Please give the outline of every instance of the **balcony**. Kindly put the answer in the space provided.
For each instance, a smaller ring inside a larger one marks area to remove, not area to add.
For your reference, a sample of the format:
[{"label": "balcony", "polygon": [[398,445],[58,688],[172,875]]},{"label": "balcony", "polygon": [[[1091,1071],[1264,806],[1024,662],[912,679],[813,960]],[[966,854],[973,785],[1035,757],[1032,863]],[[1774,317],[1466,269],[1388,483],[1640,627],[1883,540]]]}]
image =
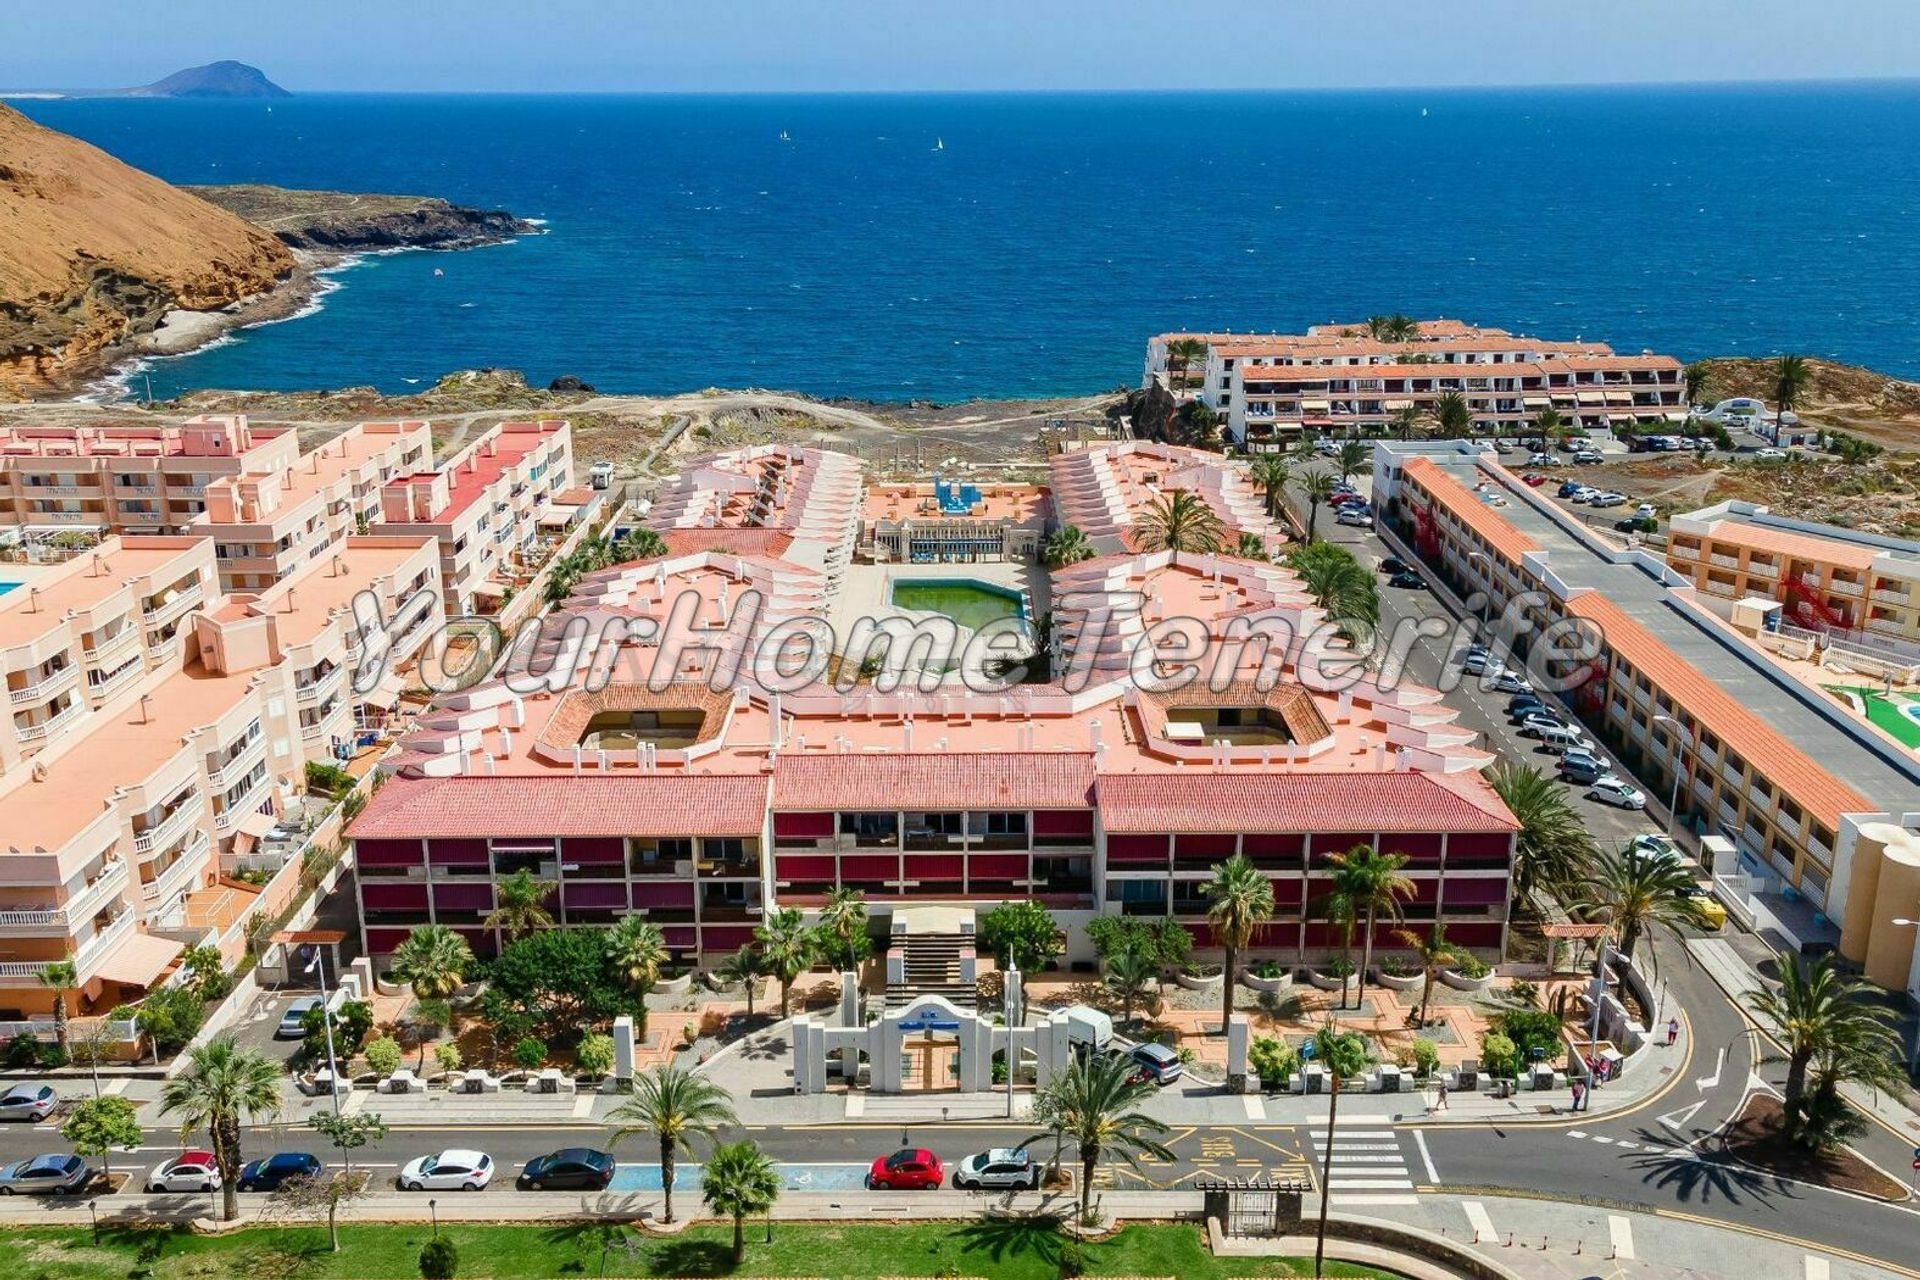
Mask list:
[{"label": "balcony", "polygon": [[224,792],[247,776],[253,766],[264,758],[266,742],[263,732],[236,755],[216,768],[210,768],[208,776],[211,788],[217,792]]},{"label": "balcony", "polygon": [[103,639],[95,637],[91,648],[84,651],[84,657],[87,664],[100,668],[111,666],[131,648],[137,647],[140,638],[138,629],[130,624],[122,626],[115,635]]},{"label": "balcony", "polygon": [[86,709],[83,702],[77,700],[70,703],[60,712],[49,719],[38,724],[23,726],[16,724],[16,736],[23,743],[41,740],[73,723]]},{"label": "balcony", "polygon": [[132,659],[100,681],[90,681],[87,687],[88,696],[101,703],[139,679],[146,673],[145,663],[137,659]]},{"label": "balcony", "polygon": [[1715,566],[1730,569],[1738,569],[1738,557],[1719,553],[1710,553],[1708,558],[1711,564]]},{"label": "balcony", "polygon": [[136,854],[144,856],[158,849],[164,849],[181,833],[191,828],[204,812],[205,800],[199,792],[195,791],[159,823],[135,835],[134,846]]},{"label": "balcony", "polygon": [[1862,583],[1834,578],[1830,584],[1830,591],[1834,594],[1858,599],[1863,593]]},{"label": "balcony", "polygon": [[71,664],[43,676],[33,683],[10,691],[10,703],[15,706],[28,705],[41,702],[74,684],[80,670],[78,666]]},{"label": "balcony", "polygon": [[1897,591],[1877,588],[1871,592],[1871,599],[1877,603],[1898,606],[1906,606],[1910,601],[1910,597],[1908,592],[1904,590]]},{"label": "balcony", "polygon": [[[133,931],[135,924],[133,912],[127,911],[82,944],[71,957],[79,972],[80,982],[85,983],[93,976],[91,970],[103,956]],[[0,980],[10,985],[38,985],[40,975],[48,960],[0,961]]]},{"label": "balcony", "polygon": [[43,932],[70,933],[73,928],[95,916],[106,904],[119,896],[128,884],[129,872],[124,861],[107,864],[100,876],[64,904],[57,906],[0,909],[0,931]]},{"label": "balcony", "polygon": [[231,832],[241,818],[257,810],[261,801],[265,799],[271,789],[271,774],[262,774],[259,780],[242,795],[213,818],[216,832],[223,835]]},{"label": "balcony", "polygon": [[144,903],[155,904],[169,902],[177,893],[196,882],[198,872],[204,865],[203,855],[212,843],[204,833],[196,833],[195,838],[181,856],[156,878],[141,885],[141,897]]},{"label": "balcony", "polygon": [[1776,564],[1763,561],[1750,561],[1748,565],[1748,573],[1753,577],[1771,578],[1776,577],[1778,572]]},{"label": "balcony", "polygon": [[143,619],[148,626],[161,626],[178,617],[201,600],[204,589],[196,579],[191,585],[173,592],[170,598],[155,604],[143,607]]}]

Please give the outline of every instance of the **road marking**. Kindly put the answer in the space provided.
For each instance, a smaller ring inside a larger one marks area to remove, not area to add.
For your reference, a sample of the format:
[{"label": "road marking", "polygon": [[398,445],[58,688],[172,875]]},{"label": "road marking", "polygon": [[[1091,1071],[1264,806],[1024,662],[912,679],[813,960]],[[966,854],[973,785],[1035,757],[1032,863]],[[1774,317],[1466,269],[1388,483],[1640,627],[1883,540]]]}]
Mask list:
[{"label": "road marking", "polygon": [[1251,1094],[1242,1095],[1246,1118],[1251,1121],[1264,1121],[1267,1117],[1263,1099],[1259,1095]]},{"label": "road marking", "polygon": [[1332,1191],[1355,1190],[1412,1190],[1414,1183],[1409,1179],[1371,1178],[1337,1178],[1329,1179],[1328,1188]]},{"label": "road marking", "polygon": [[1608,1220],[1610,1236],[1614,1254],[1617,1259],[1628,1260],[1635,1258],[1631,1219],[1618,1215],[1610,1215]]},{"label": "road marking", "polygon": [[1463,1201],[1461,1206],[1475,1234],[1476,1241],[1491,1241],[1497,1238],[1497,1232],[1482,1202],[1476,1201]]},{"label": "road marking", "polygon": [[[1332,1148],[1336,1156],[1348,1153],[1375,1152],[1398,1152],[1400,1148],[1398,1143],[1389,1142],[1383,1143],[1347,1143],[1336,1139]],[[1313,1145],[1318,1149],[1324,1151],[1326,1145],[1324,1139],[1315,1139]]]},{"label": "road marking", "polygon": [[596,1096],[591,1093],[582,1093],[577,1095],[572,1110],[572,1118],[586,1118],[590,1116]]},{"label": "road marking", "polygon": [[1639,1150],[1640,1146],[1636,1143],[1622,1140],[1616,1140],[1615,1145],[1622,1150]]},{"label": "road marking", "polygon": [[1419,1151],[1430,1183],[1437,1184],[1440,1180],[1422,1130],[1415,1129],[1412,1134]]},{"label": "road marking", "polygon": [[1706,1104],[1707,1100],[1703,1098],[1690,1106],[1657,1116],[1657,1122],[1677,1132],[1686,1123]]},{"label": "road marking", "polygon": [[847,1119],[858,1119],[864,1116],[866,1097],[864,1092],[850,1091],[847,1095],[845,1115]]},{"label": "road marking", "polygon": [[110,1081],[104,1088],[102,1093],[112,1096],[117,1096],[123,1093],[128,1086],[129,1080],[125,1077],[119,1077]]},{"label": "road marking", "polygon": [[1726,1046],[1722,1045],[1718,1050],[1713,1074],[1709,1077],[1696,1078],[1695,1082],[1697,1089],[1703,1092],[1718,1086],[1724,1066],[1726,1055]]},{"label": "road marking", "polygon": [[[1336,1127],[1348,1125],[1390,1125],[1395,1118],[1382,1113],[1364,1113],[1362,1114],[1342,1114],[1337,1118]],[[1315,1127],[1324,1132],[1326,1125],[1316,1125]]]},{"label": "road marking", "polygon": [[370,1095],[369,1091],[353,1090],[341,1106],[341,1114],[347,1116],[356,1115],[361,1111]]},{"label": "road marking", "polygon": [[1368,1163],[1403,1164],[1402,1157],[1396,1154],[1374,1155],[1355,1155],[1341,1154],[1336,1149],[1336,1159],[1340,1165],[1364,1164]]},{"label": "road marking", "polygon": [[1579,1130],[1567,1130],[1566,1136],[1577,1139],[1585,1139],[1588,1135],[1585,1131]]},{"label": "road marking", "polygon": [[1807,1255],[1805,1259],[1805,1280],[1829,1280],[1830,1274],[1830,1264],[1827,1259],[1813,1255]]},{"label": "road marking", "polygon": [[1604,1144],[1611,1144],[1614,1140],[1608,1137],[1600,1135],[1593,1135],[1591,1140],[1597,1143]]},{"label": "road marking", "polygon": [[[1357,1139],[1390,1140],[1396,1137],[1395,1131],[1390,1128],[1361,1130],[1342,1127],[1335,1127],[1336,1137],[1340,1139]],[[1309,1129],[1316,1139],[1324,1140],[1328,1129],[1324,1126],[1316,1126]]]}]

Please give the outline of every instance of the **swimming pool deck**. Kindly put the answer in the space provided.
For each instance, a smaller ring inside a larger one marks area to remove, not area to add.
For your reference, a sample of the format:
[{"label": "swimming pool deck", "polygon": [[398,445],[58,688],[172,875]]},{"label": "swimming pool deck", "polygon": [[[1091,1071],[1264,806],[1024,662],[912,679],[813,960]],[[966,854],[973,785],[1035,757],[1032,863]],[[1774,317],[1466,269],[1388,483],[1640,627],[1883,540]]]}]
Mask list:
[{"label": "swimming pool deck", "polygon": [[828,616],[836,636],[844,642],[859,619],[912,618],[918,615],[893,604],[891,597],[895,581],[957,582],[970,580],[1009,591],[1025,593],[1030,618],[1043,617],[1051,605],[1047,576],[1038,564],[1021,561],[922,564],[852,565],[846,570],[842,589]]}]

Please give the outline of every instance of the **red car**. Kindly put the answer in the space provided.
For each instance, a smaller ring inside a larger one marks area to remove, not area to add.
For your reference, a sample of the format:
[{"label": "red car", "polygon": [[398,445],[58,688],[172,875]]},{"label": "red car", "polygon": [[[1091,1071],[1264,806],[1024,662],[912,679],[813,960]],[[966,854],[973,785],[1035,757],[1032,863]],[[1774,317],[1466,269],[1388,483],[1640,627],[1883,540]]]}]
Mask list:
[{"label": "red car", "polygon": [[1544,483],[1546,478],[1543,474],[1537,473],[1528,473],[1522,477],[1523,482],[1532,487],[1537,487]]},{"label": "red car", "polygon": [[866,1185],[871,1189],[929,1190],[940,1189],[944,1184],[944,1169],[939,1157],[927,1149],[903,1149],[890,1155],[877,1158],[872,1162]]}]

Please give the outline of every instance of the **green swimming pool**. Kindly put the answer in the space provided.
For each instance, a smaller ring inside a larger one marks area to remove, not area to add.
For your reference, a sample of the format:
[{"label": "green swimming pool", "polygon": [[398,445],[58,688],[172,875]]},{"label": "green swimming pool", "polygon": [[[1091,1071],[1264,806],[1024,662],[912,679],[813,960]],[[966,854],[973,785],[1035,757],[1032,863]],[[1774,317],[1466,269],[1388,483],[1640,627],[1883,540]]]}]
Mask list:
[{"label": "green swimming pool", "polygon": [[1007,618],[1025,619],[1023,596],[1015,590],[969,579],[914,579],[895,579],[891,587],[891,601],[897,607],[905,610],[943,614],[970,631],[978,631],[990,623]]}]

